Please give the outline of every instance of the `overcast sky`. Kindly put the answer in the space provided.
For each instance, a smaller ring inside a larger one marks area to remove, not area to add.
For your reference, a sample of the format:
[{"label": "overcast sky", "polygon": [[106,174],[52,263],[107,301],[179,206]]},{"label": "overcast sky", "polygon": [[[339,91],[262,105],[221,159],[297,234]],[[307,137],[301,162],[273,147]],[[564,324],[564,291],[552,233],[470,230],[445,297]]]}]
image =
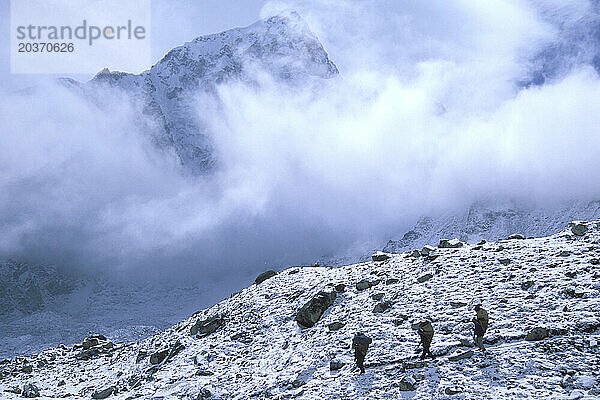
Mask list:
[{"label": "overcast sky", "polygon": [[[235,27],[249,25],[260,18],[260,12],[266,1],[261,0],[246,0],[242,1],[226,0],[152,0],[151,42],[152,50],[152,64],[157,61],[172,48],[191,40],[199,36],[223,31]],[[0,74],[6,79],[21,81],[29,77],[23,76],[8,76],[10,71],[10,0],[0,0]],[[81,79],[88,79],[90,75],[77,75],[59,74],[62,76],[66,75]],[[72,4],[83,3],[86,2],[77,0]],[[99,70],[105,66],[99,66]]]}]

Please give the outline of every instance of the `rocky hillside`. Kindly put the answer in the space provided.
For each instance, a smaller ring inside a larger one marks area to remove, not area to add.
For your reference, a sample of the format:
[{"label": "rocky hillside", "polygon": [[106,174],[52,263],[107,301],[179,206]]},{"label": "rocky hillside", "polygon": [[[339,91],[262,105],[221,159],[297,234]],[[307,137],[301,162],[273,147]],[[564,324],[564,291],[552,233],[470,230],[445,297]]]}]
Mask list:
[{"label": "rocky hillside", "polygon": [[10,260],[5,262],[0,262],[0,315],[17,314],[26,315],[43,309],[47,303],[57,296],[68,294],[75,290],[79,283],[69,279],[68,275],[51,265],[31,265]]},{"label": "rocky hillside", "polygon": [[496,240],[516,234],[528,237],[535,237],[548,236],[558,232],[572,220],[593,220],[600,219],[600,201],[587,202],[581,201],[573,201],[552,207],[529,206],[515,201],[500,202],[496,201],[479,201],[472,204],[466,211],[461,213],[451,212],[436,216],[423,216],[417,221],[412,229],[400,236],[389,241],[382,250],[395,253],[420,248],[429,243],[437,243],[440,239],[456,237],[465,242],[476,243],[481,240]]},{"label": "rocky hillside", "polygon": [[[207,172],[215,166],[216,160],[209,131],[197,109],[198,95],[207,94],[217,100],[217,85],[234,80],[252,85],[256,83],[254,77],[257,71],[265,73],[282,82],[290,84],[307,84],[314,79],[327,79],[337,75],[338,71],[319,41],[302,18],[295,11],[259,21],[247,27],[233,29],[216,34],[199,37],[171,50],[158,62],[148,70],[138,74],[102,70],[89,82],[82,84],[69,79],[62,81],[68,86],[80,91],[86,97],[99,104],[105,101],[105,88],[119,88],[142,104],[144,116],[149,118],[147,131],[158,130],[155,140],[159,145],[174,149],[183,165],[196,172]],[[144,122],[145,118],[140,118],[140,123]]]},{"label": "rocky hillside", "polygon": [[[577,224],[553,236],[530,239],[516,238],[472,245],[455,240],[442,240],[438,246],[400,254],[377,254],[374,261],[337,268],[305,267],[261,275],[257,283],[161,333],[140,342],[117,344],[100,335],[87,338],[78,346],[53,348],[36,355],[0,361],[0,390],[4,399],[17,399],[23,396],[47,398],[176,399],[289,399],[395,399],[399,398],[498,399],[533,398],[574,399],[599,399],[600,337],[600,221]],[[436,332],[432,348],[436,360],[420,361],[414,352],[418,339],[410,324],[424,317],[431,317]],[[472,346],[472,303],[480,301],[489,312],[491,321],[486,337],[487,353],[476,352]],[[350,340],[358,329],[374,339],[367,357],[367,372],[360,376],[353,367]]]}]

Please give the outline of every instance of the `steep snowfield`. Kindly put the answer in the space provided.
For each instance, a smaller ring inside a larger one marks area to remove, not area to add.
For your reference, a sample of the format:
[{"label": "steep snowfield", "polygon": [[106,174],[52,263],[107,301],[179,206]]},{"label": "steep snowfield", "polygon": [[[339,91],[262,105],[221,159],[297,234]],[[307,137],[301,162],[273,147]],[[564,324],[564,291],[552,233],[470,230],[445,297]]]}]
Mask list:
[{"label": "steep snowfield", "polygon": [[[25,383],[39,388],[41,398],[61,398],[82,399],[107,397],[117,399],[192,399],[201,398],[242,399],[254,398],[351,399],[444,398],[471,399],[514,399],[519,398],[600,399],[598,331],[600,327],[600,221],[587,224],[588,234],[576,237],[569,229],[553,236],[523,240],[515,239],[458,248],[438,248],[427,257],[409,253],[393,255],[388,261],[363,263],[336,268],[314,267],[292,268],[246,289],[159,334],[139,342],[113,346],[102,340],[91,339],[83,346],[54,348],[34,356],[0,361],[2,398],[17,399]],[[488,351],[456,362],[448,358],[470,350],[472,303],[479,300],[489,311],[491,322],[486,338]],[[295,320],[296,312],[319,291],[333,291],[337,284],[347,285],[313,328],[301,328]],[[414,353],[418,338],[409,326],[424,315],[432,318],[436,332],[432,349],[438,358],[421,362]],[[359,376],[353,368],[349,341],[358,329],[375,340],[367,357],[367,373]],[[189,334],[197,321],[217,317],[211,326],[215,331],[202,338]],[[540,340],[525,340],[535,327],[545,327],[549,336]],[[380,313],[373,312],[376,305],[389,300],[392,307]],[[356,284],[365,279],[376,285],[358,291]],[[332,332],[327,326],[336,321],[346,325]],[[343,364],[338,371],[330,371],[331,360]]]}]

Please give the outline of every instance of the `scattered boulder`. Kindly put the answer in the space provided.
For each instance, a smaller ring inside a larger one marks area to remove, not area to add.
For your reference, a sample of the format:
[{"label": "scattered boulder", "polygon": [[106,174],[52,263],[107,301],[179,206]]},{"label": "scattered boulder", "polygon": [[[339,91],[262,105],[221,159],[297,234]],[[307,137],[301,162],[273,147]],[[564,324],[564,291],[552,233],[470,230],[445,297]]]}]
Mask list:
[{"label": "scattered boulder", "polygon": [[95,392],[92,395],[92,399],[105,399],[112,395],[115,391],[115,387],[111,387]]},{"label": "scattered boulder", "polygon": [[253,342],[253,338],[252,335],[245,331],[243,331],[234,334],[230,336],[231,340],[239,341],[240,342],[245,344],[249,344]]},{"label": "scattered boulder", "polygon": [[399,279],[395,278],[390,278],[386,280],[385,284],[388,285],[394,284],[399,282]]},{"label": "scattered boulder", "polygon": [[139,350],[136,359],[136,363],[138,363],[144,359],[148,356],[148,352],[141,350]]},{"label": "scattered boulder", "polygon": [[458,394],[463,392],[463,389],[456,386],[451,386],[453,387],[446,387],[444,391],[446,395],[453,395]]},{"label": "scattered boulder", "polygon": [[98,338],[94,337],[90,337],[83,340],[82,347],[84,349],[88,349],[99,345],[99,341]]},{"label": "scattered boulder", "polygon": [[370,288],[380,283],[380,281],[378,280],[374,281],[370,281],[367,279],[363,279],[356,284],[356,288],[358,291],[362,291]]},{"label": "scattered boulder", "polygon": [[588,232],[588,228],[587,223],[583,222],[572,222],[571,224],[570,222],[571,231],[574,235],[579,236],[583,236]]},{"label": "scattered boulder", "polygon": [[80,360],[88,360],[96,357],[102,354],[108,353],[113,350],[114,344],[108,340],[105,336],[101,335],[94,335],[84,339],[81,345],[74,346],[74,348],[78,348],[82,349],[75,357]]},{"label": "scattered boulder", "polygon": [[422,275],[417,278],[417,280],[419,283],[423,283],[429,280],[433,277],[433,274],[431,273],[427,273],[423,275]]},{"label": "scattered boulder", "polygon": [[330,323],[328,326],[329,331],[336,331],[344,327],[345,325],[345,323],[339,322],[332,322],[334,323]]},{"label": "scattered boulder", "polygon": [[40,396],[39,389],[32,383],[28,383],[23,386],[21,393],[22,397],[29,398],[35,398]]},{"label": "scattered boulder", "polygon": [[600,264],[600,259],[596,258],[594,258],[590,260],[590,264],[595,265],[596,265]]},{"label": "scattered boulder", "polygon": [[190,332],[191,335],[195,335],[200,338],[205,337],[215,332],[225,324],[225,321],[223,317],[219,315],[216,315],[212,317],[205,320],[199,320],[191,327]]},{"label": "scattered boulder", "polygon": [[570,270],[572,271],[567,271],[565,272],[565,276],[569,278],[575,278],[577,275],[577,271],[575,270]]},{"label": "scattered boulder", "polygon": [[418,250],[412,250],[414,251],[410,252],[410,256],[416,258],[420,257],[421,256],[421,252]]},{"label": "scattered boulder", "polygon": [[76,359],[86,361],[94,358],[100,355],[101,353],[99,349],[99,348],[94,347],[96,348],[92,348],[85,350],[80,351],[77,355],[76,353],[75,357]]},{"label": "scattered boulder", "polygon": [[376,305],[375,306],[373,310],[373,313],[382,313],[389,309],[393,304],[393,302],[389,301],[384,301],[379,303]]},{"label": "scattered boulder", "polygon": [[330,371],[337,371],[344,367],[345,363],[341,361],[337,360],[331,360],[330,363]]},{"label": "scattered boulder", "polygon": [[566,288],[564,291],[564,292],[568,297],[573,298],[582,298],[585,296],[585,292],[581,291],[582,290],[577,290],[574,288]]},{"label": "scattered boulder", "polygon": [[534,281],[528,280],[530,281],[523,282],[521,285],[521,289],[525,291],[529,290],[535,283]]},{"label": "scattered boulder", "polygon": [[433,255],[435,251],[435,249],[433,246],[427,245],[425,246],[424,246],[420,253],[422,256],[427,257]]},{"label": "scattered boulder", "polygon": [[559,253],[559,256],[563,257],[567,257],[571,255],[571,251],[565,250],[564,250]]},{"label": "scattered boulder", "polygon": [[185,347],[180,341],[176,341],[173,345],[170,346],[166,349],[153,353],[150,357],[150,364],[157,365],[163,362],[167,362],[180,352],[180,351],[184,349]]},{"label": "scattered boulder", "polygon": [[300,388],[302,386],[306,384],[307,383],[303,380],[299,378],[297,379],[295,379],[292,383],[292,387],[295,388]]},{"label": "scattered boulder", "polygon": [[412,391],[416,390],[416,380],[413,376],[409,375],[405,375],[396,385],[400,391]]},{"label": "scattered boulder", "polygon": [[486,240],[482,240],[476,244],[478,245],[476,246],[482,246],[488,242]]},{"label": "scattered boulder", "polygon": [[344,284],[336,284],[334,287],[337,293],[343,293],[345,291],[346,285]]},{"label": "scattered boulder", "polygon": [[447,240],[449,239],[441,239],[438,248],[458,248],[463,247],[464,243],[457,239]]},{"label": "scattered boulder", "polygon": [[522,240],[526,238],[523,235],[519,234],[514,234],[512,235],[511,235],[506,239],[511,240]]},{"label": "scattered boulder", "polygon": [[450,303],[451,307],[455,308],[459,308],[463,307],[467,305],[468,304],[463,302],[457,301],[450,301]]},{"label": "scattered boulder", "polygon": [[512,261],[511,259],[507,258],[502,258],[504,259],[499,259],[500,264],[504,265],[505,266],[509,265]]},{"label": "scattered boulder", "polygon": [[449,361],[453,361],[453,362],[457,361],[471,358],[474,354],[474,351],[470,350],[468,350],[468,351],[457,354],[454,355],[449,357]]},{"label": "scattered boulder", "polygon": [[214,373],[208,370],[204,369],[200,369],[196,371],[195,375],[198,376],[210,376],[214,375]]},{"label": "scattered boulder", "polygon": [[268,270],[258,275],[255,280],[255,284],[257,284],[257,285],[277,275],[277,272],[273,270]]},{"label": "scattered boulder", "polygon": [[328,292],[322,291],[318,293],[311,299],[297,312],[296,321],[301,325],[308,328],[313,327],[319,320],[323,314],[333,303],[336,297],[336,292],[334,291]]},{"label": "scattered boulder", "polygon": [[155,365],[162,363],[165,360],[169,353],[169,349],[164,349],[151,354],[150,359],[150,364]]},{"label": "scattered boulder", "polygon": [[380,251],[377,251],[376,253],[372,255],[372,260],[375,262],[379,262],[386,261],[392,257],[388,254]]},{"label": "scattered boulder", "polygon": [[375,301],[379,301],[382,300],[385,295],[384,293],[376,293],[371,296]]},{"label": "scattered boulder", "polygon": [[26,365],[21,368],[21,372],[28,373],[32,373],[33,369],[32,365]]},{"label": "scattered boulder", "polygon": [[549,337],[549,333],[547,329],[543,327],[535,327],[528,333],[525,339],[528,341],[537,341],[542,340],[548,337]]}]

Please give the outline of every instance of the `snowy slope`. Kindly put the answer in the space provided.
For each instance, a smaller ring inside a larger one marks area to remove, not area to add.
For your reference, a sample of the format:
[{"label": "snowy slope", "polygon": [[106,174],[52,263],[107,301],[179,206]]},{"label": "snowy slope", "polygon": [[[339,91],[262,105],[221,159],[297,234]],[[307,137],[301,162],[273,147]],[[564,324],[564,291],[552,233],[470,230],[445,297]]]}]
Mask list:
[{"label": "snowy slope", "polygon": [[552,207],[529,206],[515,201],[505,202],[480,201],[475,203],[463,213],[449,212],[439,216],[425,216],[420,218],[412,229],[400,236],[389,241],[382,250],[390,252],[401,252],[421,248],[426,244],[437,243],[444,238],[458,238],[463,241],[471,243],[476,243],[481,240],[495,240],[502,239],[514,234],[518,234],[528,237],[537,237],[550,235],[559,231],[571,221],[576,220],[591,220],[600,219],[600,201],[587,202],[575,201]]},{"label": "snowy slope", "polygon": [[[400,398],[513,399],[517,398],[600,399],[598,331],[600,327],[600,221],[586,224],[589,230],[584,236],[575,236],[570,229],[549,237],[520,240],[507,240],[476,246],[436,249],[433,256],[393,255],[388,261],[357,264],[338,268],[312,267],[292,268],[244,290],[161,333],[140,342],[113,346],[104,340],[90,339],[82,346],[51,349],[34,356],[1,361],[0,389],[4,399],[17,399],[24,384],[34,384],[42,398],[66,397],[80,399],[107,397],[117,399],[197,399],[208,398],[233,399],[265,398],[282,399],[396,399]],[[491,322],[487,335],[488,353],[476,352],[465,360],[451,361],[449,357],[470,350],[472,303],[479,299],[489,311]],[[319,291],[331,292],[338,283],[346,285],[313,328],[301,328],[295,320],[296,312]],[[414,355],[417,337],[409,325],[426,315],[432,318],[436,333],[432,347],[436,360],[421,362]],[[353,368],[349,342],[359,328],[375,340],[367,357],[367,373],[359,376]],[[191,335],[191,328],[199,321],[212,317],[214,331],[203,337]],[[549,336],[541,340],[527,340],[527,336],[536,326],[545,328]],[[391,308],[379,313],[373,312],[376,305],[389,300]],[[360,291],[355,284],[366,279],[375,285]],[[327,326],[335,321],[346,325],[332,331]],[[341,363],[341,369],[331,372],[331,360]]]},{"label": "snowy slope", "polygon": [[70,80],[63,82],[69,86],[79,88],[87,97],[101,103],[104,95],[102,90],[105,86],[121,89],[142,103],[143,115],[150,117],[158,127],[159,134],[154,138],[160,145],[174,148],[183,165],[197,172],[208,171],[215,166],[216,160],[209,133],[195,109],[196,96],[201,93],[216,95],[217,84],[233,80],[254,84],[254,75],[257,71],[266,72],[279,81],[291,84],[307,84],[316,79],[327,79],[337,75],[338,71],[321,44],[302,18],[295,11],[284,15],[274,16],[257,22],[247,27],[234,29],[220,33],[199,37],[171,50],[158,62],[148,70],[137,75],[121,72],[112,72],[107,69],[102,70],[88,83],[80,85]]}]

